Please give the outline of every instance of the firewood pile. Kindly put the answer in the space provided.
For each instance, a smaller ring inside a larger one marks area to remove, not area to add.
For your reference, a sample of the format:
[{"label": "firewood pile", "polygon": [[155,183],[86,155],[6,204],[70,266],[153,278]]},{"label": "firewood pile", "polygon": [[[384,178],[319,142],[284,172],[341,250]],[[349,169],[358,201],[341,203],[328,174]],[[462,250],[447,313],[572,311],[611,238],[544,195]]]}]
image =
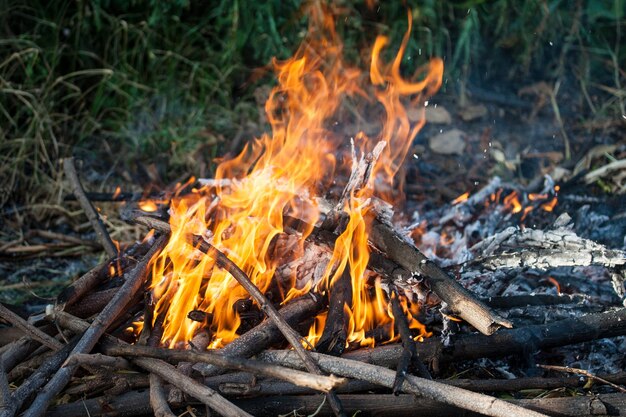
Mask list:
[{"label": "firewood pile", "polygon": [[[50,416],[97,415],[174,415],[185,411],[202,414],[203,408],[222,415],[279,415],[292,413],[352,415],[359,410],[374,415],[411,414],[418,410],[425,415],[479,415],[504,416],[561,415],[619,415],[626,409],[626,371],[598,375],[581,369],[536,363],[535,357],[567,347],[626,335],[626,312],[617,296],[598,294],[529,293],[481,298],[458,283],[489,293],[484,284],[470,284],[479,277],[499,271],[545,270],[566,266],[598,267],[607,271],[605,275],[623,301],[624,253],[576,236],[566,216],[560,216],[547,230],[513,227],[502,227],[470,248],[477,254],[459,265],[442,269],[407,240],[407,231],[393,227],[386,205],[380,202],[374,211],[369,239],[373,254],[366,268],[383,279],[399,341],[365,349],[346,342],[346,324],[343,306],[349,299],[350,288],[340,278],[330,295],[312,291],[281,305],[269,299],[229,257],[213,246],[205,236],[187,235],[188,243],[229,273],[249,295],[232,308],[249,312],[242,315],[246,331],[222,348],[208,350],[211,329],[204,327],[181,349],[167,349],[161,342],[163,320],[146,320],[153,312],[153,300],[146,288],[152,276],[151,263],[168,242],[172,228],[160,212],[145,212],[137,207],[124,210],[125,219],[153,230],[145,240],[119,253],[83,190],[71,159],[64,166],[75,196],[82,205],[110,259],[77,279],[45,311],[25,319],[2,306],[0,317],[23,332],[24,337],[2,348],[2,415]],[[521,362],[528,376],[510,377],[437,379],[444,369],[456,363],[482,363],[504,357]],[[326,220],[318,224],[307,239],[321,263],[337,238],[336,229],[346,222],[345,215],[327,203]],[[475,218],[475,204],[504,185],[496,179],[473,197],[447,208],[438,218],[455,218],[457,227],[467,218]],[[496,399],[496,393],[559,389],[582,390],[598,386],[599,393],[540,399]],[[417,315],[439,334],[416,338],[416,330],[410,328],[401,300],[409,297],[422,299],[423,311]],[[319,312],[329,312],[323,334],[315,349],[301,336]],[[348,187],[363,181],[374,156],[357,163]],[[299,234],[306,224],[300,219],[292,219],[285,233]],[[206,323],[206,312],[189,310],[188,319]],[[138,333],[132,324],[142,317],[145,325]]]},{"label": "firewood pile", "polygon": [[[265,106],[274,137],[265,136],[247,146],[239,156],[221,162],[213,179],[192,180],[172,192],[126,203],[119,217],[146,230],[144,240],[122,247],[113,241],[81,183],[72,157],[62,163],[72,196],[85,213],[108,259],[75,280],[43,311],[24,313],[0,305],[1,320],[21,332],[22,337],[0,348],[0,416],[165,416],[388,415],[582,416],[626,415],[626,299],[624,289],[626,258],[622,242],[608,243],[586,238],[624,217],[597,216],[585,201],[566,201],[567,193],[547,175],[539,177],[532,190],[494,178],[481,189],[435,209],[410,211],[397,203],[396,176],[423,121],[411,125],[403,102],[422,110],[442,83],[443,61],[433,58],[410,82],[401,78],[399,68],[411,27],[393,64],[383,64],[379,54],[389,40],[379,36],[373,48],[369,77],[342,62],[341,45],[323,8],[311,8],[311,31],[293,59],[275,64],[279,82]],[[337,112],[343,95],[369,95],[385,118],[380,136],[373,141],[362,131],[350,140],[351,150],[345,148],[345,137],[326,127]],[[367,77],[373,85],[361,88],[356,82]]]}]

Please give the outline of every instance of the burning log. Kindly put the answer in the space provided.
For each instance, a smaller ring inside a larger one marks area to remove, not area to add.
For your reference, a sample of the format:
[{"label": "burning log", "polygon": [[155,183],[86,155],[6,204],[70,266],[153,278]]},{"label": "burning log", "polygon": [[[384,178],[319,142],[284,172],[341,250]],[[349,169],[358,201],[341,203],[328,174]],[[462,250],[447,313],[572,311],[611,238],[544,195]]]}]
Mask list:
[{"label": "burning log", "polygon": [[[274,322],[285,338],[292,346],[305,365],[308,371],[318,375],[323,375],[316,363],[310,358],[309,352],[305,350],[301,343],[301,337],[284,319],[267,299],[263,293],[254,285],[243,271],[233,262],[215,247],[200,238],[194,242],[201,251],[211,256],[216,260],[216,264],[227,270],[237,281],[241,286],[245,288],[252,297],[257,303],[262,311]],[[328,401],[336,416],[344,416],[341,404],[331,389],[326,394]]]},{"label": "burning log", "polygon": [[[143,259],[130,273],[120,290],[94,321],[71,352],[70,356],[79,353],[87,353],[94,347],[98,340],[126,306],[144,282],[147,267],[152,258],[162,249],[167,240],[167,236],[161,236]],[[32,417],[43,415],[49,402],[66,386],[76,369],[76,365],[60,368],[44,389],[36,398],[25,414],[25,416]]]},{"label": "burning log", "polygon": [[500,327],[512,328],[512,323],[494,312],[482,302],[459,284],[418,250],[413,244],[409,242],[389,225],[380,221],[375,221],[373,225],[369,236],[374,245],[388,257],[408,271],[425,277],[430,287],[437,295],[443,301],[448,305],[452,312],[469,323],[482,333],[488,335],[492,334]]},{"label": "burning log", "polygon": [[391,303],[393,314],[396,319],[396,324],[402,340],[403,352],[398,364],[396,372],[396,378],[393,385],[393,391],[397,396],[400,392],[400,388],[407,374],[410,365],[413,365],[417,370],[419,376],[428,379],[433,379],[420,359],[412,336],[410,331],[409,324],[399,300],[398,292],[393,288],[391,296]]},{"label": "burning log", "polygon": [[331,287],[328,313],[323,332],[320,339],[316,345],[316,351],[323,353],[327,353],[333,355],[341,355],[345,349],[347,338],[347,319],[346,308],[349,308],[352,300],[352,286],[350,274],[346,269]]},{"label": "burning log", "polygon": [[[282,334],[273,321],[267,320],[241,336],[220,350],[221,355],[232,357],[250,357],[262,351],[266,348],[282,340]],[[306,318],[316,315],[322,309],[322,301],[321,297],[311,294],[292,301],[279,310],[279,314],[284,317],[285,321],[292,326],[296,325]],[[196,364],[193,368],[205,376],[211,376],[224,371],[218,367],[206,364]]]}]

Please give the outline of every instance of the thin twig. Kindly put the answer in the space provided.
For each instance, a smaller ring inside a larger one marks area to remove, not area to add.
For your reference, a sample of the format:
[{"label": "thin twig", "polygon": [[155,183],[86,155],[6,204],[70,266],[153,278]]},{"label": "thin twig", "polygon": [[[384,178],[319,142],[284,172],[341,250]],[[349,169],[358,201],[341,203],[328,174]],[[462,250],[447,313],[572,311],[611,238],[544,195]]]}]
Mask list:
[{"label": "thin twig", "polygon": [[49,335],[37,328],[0,303],[0,317],[1,317],[8,322],[19,328],[29,337],[41,343],[52,350],[58,350],[62,348],[63,344]]},{"label": "thin twig", "polygon": [[571,373],[582,375],[595,380],[599,381],[612,387],[621,392],[626,393],[626,388],[622,387],[607,380],[597,376],[590,372],[582,369],[569,367],[565,366],[547,365],[537,364],[537,367],[545,369],[558,371],[562,372]]},{"label": "thin twig", "polygon": [[87,197],[78,176],[74,163],[74,158],[66,158],[63,162],[65,173],[71,185],[73,193],[83,209],[96,233],[97,236],[100,243],[110,257],[114,257],[118,256],[118,250],[109,235],[97,212]]},{"label": "thin twig", "polygon": [[396,378],[393,387],[393,393],[397,395],[400,393],[400,388],[407,374],[409,366],[412,364],[416,365],[418,371],[420,376],[427,379],[432,379],[428,371],[419,358],[415,344],[415,342],[412,337],[408,322],[403,309],[400,303],[397,291],[394,287],[391,291],[390,301],[395,322],[401,337],[403,348],[403,353],[396,369]]},{"label": "thin twig", "polygon": [[99,353],[93,354],[77,353],[79,354],[74,354],[66,361],[65,366],[81,365],[90,366],[104,366],[119,369],[132,369],[131,364],[127,360],[123,358],[104,355]]}]

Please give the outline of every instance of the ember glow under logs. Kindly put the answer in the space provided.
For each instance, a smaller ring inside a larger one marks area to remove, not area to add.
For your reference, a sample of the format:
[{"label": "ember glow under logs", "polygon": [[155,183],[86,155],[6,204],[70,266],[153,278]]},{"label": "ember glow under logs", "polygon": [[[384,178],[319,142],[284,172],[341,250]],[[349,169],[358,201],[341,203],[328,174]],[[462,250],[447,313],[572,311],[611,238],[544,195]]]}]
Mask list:
[{"label": "ember glow under logs", "polygon": [[[171,201],[170,212],[171,239],[153,264],[151,289],[155,304],[153,322],[163,323],[162,344],[172,347],[189,342],[203,326],[211,335],[211,347],[221,347],[238,337],[241,317],[234,305],[250,296],[225,270],[216,267],[214,259],[199,252],[189,242],[188,235],[200,235],[225,254],[242,269],[256,286],[276,303],[284,303],[310,291],[328,295],[342,274],[349,274],[352,293],[351,302],[344,308],[348,319],[346,344],[373,345],[375,339],[367,334],[377,328],[388,328],[385,340],[393,340],[393,314],[379,277],[366,270],[370,255],[368,243],[373,198],[393,202],[398,196],[393,191],[394,178],[423,122],[411,123],[407,116],[407,106],[424,109],[424,100],[437,91],[442,82],[443,62],[435,58],[404,79],[400,67],[411,30],[411,14],[408,29],[394,58],[388,63],[383,57],[390,39],[379,35],[371,49],[369,70],[365,70],[349,65],[344,58],[342,42],[336,32],[332,14],[321,5],[312,5],[307,12],[310,20],[308,33],[294,56],[286,61],[273,60],[277,83],[264,106],[271,131],[248,144],[237,157],[223,160],[218,166],[214,183]],[[284,268],[285,263],[305,256],[305,240],[324,219],[324,210],[319,201],[327,197],[331,188],[346,182],[359,155],[370,155],[378,145],[381,151],[366,177],[367,183],[348,189],[334,210],[345,219],[332,229],[337,235],[329,258],[317,266],[318,270],[307,278],[300,275],[297,268]],[[333,130],[333,123],[346,112],[345,99],[379,107],[380,132],[371,138],[361,130],[348,135]],[[402,299],[404,310],[416,334],[424,335],[427,331],[413,318],[411,300]],[[319,315],[312,323],[308,341],[314,346],[324,326],[325,315]],[[286,232],[287,218],[297,218],[306,226],[295,232]],[[199,322],[187,318],[190,311],[204,311],[209,321]]]}]

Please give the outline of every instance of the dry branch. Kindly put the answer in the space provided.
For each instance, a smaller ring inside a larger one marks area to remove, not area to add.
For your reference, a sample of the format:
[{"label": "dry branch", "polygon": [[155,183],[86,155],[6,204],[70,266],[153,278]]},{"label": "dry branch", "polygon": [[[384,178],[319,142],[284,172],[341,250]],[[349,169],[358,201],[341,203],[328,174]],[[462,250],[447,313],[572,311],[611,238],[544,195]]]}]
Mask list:
[{"label": "dry branch", "polygon": [[[162,379],[179,388],[186,393],[192,396],[221,414],[227,416],[233,416],[250,417],[247,413],[235,406],[213,390],[199,383],[193,379],[183,374],[173,366],[161,360],[149,358],[136,358],[131,361],[142,368],[158,376]],[[91,328],[88,323],[69,314],[61,311],[52,312],[52,318],[63,327],[77,333],[87,331]],[[109,335],[104,335],[103,339],[105,343],[105,347],[110,346],[125,345],[125,343]]]},{"label": "dry branch", "polygon": [[1,360],[0,361],[0,412],[3,412],[8,409],[11,405],[12,400],[11,399],[11,394],[8,380],[7,373]]},{"label": "dry branch", "polygon": [[[90,352],[112,322],[116,319],[145,281],[148,266],[153,257],[161,251],[167,241],[167,236],[160,236],[154,245],[144,257],[128,275],[124,284],[106,307],[94,320],[70,354],[70,358],[74,354]],[[67,385],[78,365],[69,365],[61,368],[38,395],[30,407],[25,413],[26,417],[42,416],[50,401]]]},{"label": "dry branch", "polygon": [[49,335],[37,328],[0,303],[0,317],[1,317],[8,322],[19,328],[29,337],[39,342],[53,350],[57,350],[62,348],[63,344]]},{"label": "dry branch", "polygon": [[167,402],[165,393],[161,378],[152,372],[149,377],[150,385],[150,403],[153,413],[155,417],[175,417],[175,415],[171,410]]},{"label": "dry branch", "polygon": [[71,185],[73,193],[83,209],[96,233],[99,241],[107,253],[111,257],[117,257],[119,252],[111,239],[106,229],[97,212],[87,197],[78,176],[74,163],[74,158],[67,158],[63,160],[64,170],[67,177]]},{"label": "dry branch", "polygon": [[432,379],[428,371],[419,357],[416,347],[415,341],[412,337],[408,321],[405,315],[402,307],[400,303],[397,291],[393,289],[391,294],[390,301],[395,322],[401,337],[402,343],[403,351],[396,370],[396,378],[393,385],[393,390],[394,394],[399,394],[403,382],[411,365],[415,365],[419,376],[428,379]]},{"label": "dry branch", "polygon": [[39,388],[45,384],[48,379],[54,372],[58,370],[76,344],[77,339],[65,345],[48,360],[41,365],[35,373],[34,373],[26,380],[12,393],[11,398],[10,406],[0,413],[0,417],[13,417],[20,409],[26,400],[34,394]]},{"label": "dry branch", "polygon": [[[434,381],[407,375],[401,386],[401,391],[464,409],[495,417],[536,417],[545,416],[544,414],[533,412],[492,397],[450,386]],[[365,381],[387,387],[392,389],[396,377],[395,372],[386,368],[342,358],[338,358],[318,353],[311,354],[323,370],[347,377]],[[298,368],[302,366],[302,362],[292,352],[284,351],[266,351],[258,357],[266,362],[281,364]]]}]

